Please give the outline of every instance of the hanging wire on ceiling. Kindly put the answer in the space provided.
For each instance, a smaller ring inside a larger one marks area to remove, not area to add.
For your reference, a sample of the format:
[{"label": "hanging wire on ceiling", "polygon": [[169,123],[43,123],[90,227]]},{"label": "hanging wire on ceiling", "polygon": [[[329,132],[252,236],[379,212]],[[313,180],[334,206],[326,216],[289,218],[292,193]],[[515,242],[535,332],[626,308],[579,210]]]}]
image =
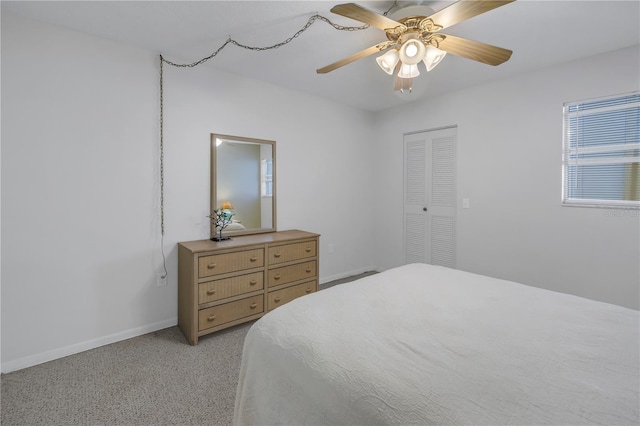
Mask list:
[{"label": "hanging wire on ceiling", "polygon": [[[164,272],[162,276],[163,280],[168,275],[164,250],[165,221],[164,204],[164,139],[163,128],[164,124],[163,119],[164,114],[163,107],[164,102],[163,83],[163,64],[167,64],[179,68],[192,68],[202,64],[215,57],[227,46],[231,44],[244,49],[254,51],[262,51],[276,49],[288,44],[299,36],[318,20],[327,23],[337,30],[344,31],[356,31],[368,29],[369,25],[353,27],[349,26],[342,26],[334,23],[327,18],[314,13],[303,27],[290,37],[283,41],[270,46],[261,47],[249,46],[241,43],[229,37],[218,49],[208,56],[194,62],[181,64],[170,61],[164,58],[162,54],[159,55],[160,63],[160,159],[160,217],[161,239],[161,248]],[[384,13],[385,15],[396,5],[397,0],[391,8]]]},{"label": "hanging wire on ceiling", "polygon": [[356,27],[342,26],[332,22],[327,18],[316,14],[311,16],[305,25],[292,36],[283,41],[270,46],[261,47],[249,46],[241,43],[229,37],[219,48],[210,55],[199,60],[191,63],[180,64],[169,61],[163,58],[162,60],[166,63],[173,66],[182,68],[187,67],[195,67],[213,58],[228,45],[232,44],[243,49],[255,51],[264,51],[278,48],[288,44],[303,33],[305,31],[317,20],[322,21],[341,31],[354,31],[363,30],[369,28],[369,25],[365,25]]}]

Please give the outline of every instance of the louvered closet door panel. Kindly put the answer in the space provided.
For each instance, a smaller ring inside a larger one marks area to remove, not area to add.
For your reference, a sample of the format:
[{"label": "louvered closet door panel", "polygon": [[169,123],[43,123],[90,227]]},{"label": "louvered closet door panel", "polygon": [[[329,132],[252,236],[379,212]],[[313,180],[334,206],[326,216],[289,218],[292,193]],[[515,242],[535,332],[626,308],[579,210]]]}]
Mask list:
[{"label": "louvered closet door panel", "polygon": [[435,131],[431,140],[432,161],[431,166],[431,206],[430,210],[431,222],[431,264],[455,268],[456,263],[456,160],[455,129],[446,129],[446,131]]},{"label": "louvered closet door panel", "polygon": [[456,267],[456,242],[455,217],[432,216],[431,221],[431,264],[444,266],[454,268]]},{"label": "louvered closet door panel", "polygon": [[444,136],[432,139],[432,177],[431,182],[432,186],[431,197],[431,202],[432,206],[447,207],[456,207],[456,192],[455,147],[455,138],[452,136]]},{"label": "louvered closet door panel", "polygon": [[421,139],[409,141],[406,145],[405,169],[406,173],[405,196],[405,202],[409,205],[414,205],[421,206],[426,205],[426,156],[426,141],[423,137]]},{"label": "louvered closet door panel", "polygon": [[425,237],[427,233],[426,223],[425,219],[426,215],[420,214],[414,214],[408,213],[405,217],[405,225],[406,229],[405,234],[405,249],[406,263],[424,263],[425,261],[426,246],[427,242]]},{"label": "louvered closet door panel", "polygon": [[456,185],[456,127],[405,135],[404,142],[405,155],[404,162],[405,177],[404,182],[404,247],[406,263],[422,262],[452,267],[456,267],[456,218],[457,204]]},{"label": "louvered closet door panel", "polygon": [[430,257],[429,232],[429,217],[425,210],[428,205],[427,197],[430,184],[430,176],[427,172],[427,161],[430,161],[430,151],[427,151],[427,141],[424,134],[405,135],[404,170],[405,175],[404,186],[404,251],[406,263],[423,263]]}]

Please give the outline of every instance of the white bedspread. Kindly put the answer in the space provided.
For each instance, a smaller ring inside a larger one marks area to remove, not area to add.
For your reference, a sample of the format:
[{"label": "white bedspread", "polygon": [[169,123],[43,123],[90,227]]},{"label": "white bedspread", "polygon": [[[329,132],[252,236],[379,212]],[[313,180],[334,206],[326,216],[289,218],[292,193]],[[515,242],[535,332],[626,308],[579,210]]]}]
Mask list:
[{"label": "white bedspread", "polygon": [[626,425],[639,423],[639,318],[638,311],[460,271],[423,264],[411,264],[302,297],[264,316],[252,326],[246,338],[235,407],[235,424],[350,425],[399,424],[442,425],[568,425],[581,424]]}]

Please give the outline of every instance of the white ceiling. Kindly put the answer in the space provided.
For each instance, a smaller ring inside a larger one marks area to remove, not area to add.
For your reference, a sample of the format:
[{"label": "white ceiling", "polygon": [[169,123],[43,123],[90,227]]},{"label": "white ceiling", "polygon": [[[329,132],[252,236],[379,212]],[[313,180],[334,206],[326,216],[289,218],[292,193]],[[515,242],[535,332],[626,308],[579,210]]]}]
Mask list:
[{"label": "white ceiling", "polygon": [[[377,111],[412,100],[431,96],[550,66],[558,63],[639,44],[640,40],[640,1],[519,0],[449,28],[443,32],[510,49],[514,52],[509,61],[496,67],[449,55],[438,67],[416,78],[414,94],[393,93],[393,79],[378,68],[373,55],[324,75],[316,74],[316,69],[385,40],[384,31],[374,28],[358,31],[339,31],[319,20],[287,45],[274,50],[252,51],[229,45],[203,66],[216,68],[329,99],[366,110]],[[189,64],[213,53],[230,37],[242,44],[261,47],[276,44],[295,34],[316,12],[342,26],[360,26],[359,22],[330,13],[331,7],[347,1],[261,1],[1,1],[2,12],[47,22],[96,36],[161,53],[169,61]],[[356,3],[382,14],[394,5],[394,1],[360,1]],[[438,11],[453,1],[418,1]]]}]

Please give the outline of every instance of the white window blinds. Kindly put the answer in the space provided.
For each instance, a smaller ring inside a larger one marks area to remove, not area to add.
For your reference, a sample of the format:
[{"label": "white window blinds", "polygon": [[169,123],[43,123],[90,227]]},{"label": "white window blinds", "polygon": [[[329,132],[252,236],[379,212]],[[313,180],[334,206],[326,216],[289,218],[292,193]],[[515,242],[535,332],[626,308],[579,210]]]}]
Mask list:
[{"label": "white window blinds", "polygon": [[270,158],[261,160],[261,197],[273,197],[273,182],[272,159]]},{"label": "white window blinds", "polygon": [[563,167],[563,205],[577,205],[632,208],[640,208],[640,92],[626,95],[573,103],[564,104]]}]

